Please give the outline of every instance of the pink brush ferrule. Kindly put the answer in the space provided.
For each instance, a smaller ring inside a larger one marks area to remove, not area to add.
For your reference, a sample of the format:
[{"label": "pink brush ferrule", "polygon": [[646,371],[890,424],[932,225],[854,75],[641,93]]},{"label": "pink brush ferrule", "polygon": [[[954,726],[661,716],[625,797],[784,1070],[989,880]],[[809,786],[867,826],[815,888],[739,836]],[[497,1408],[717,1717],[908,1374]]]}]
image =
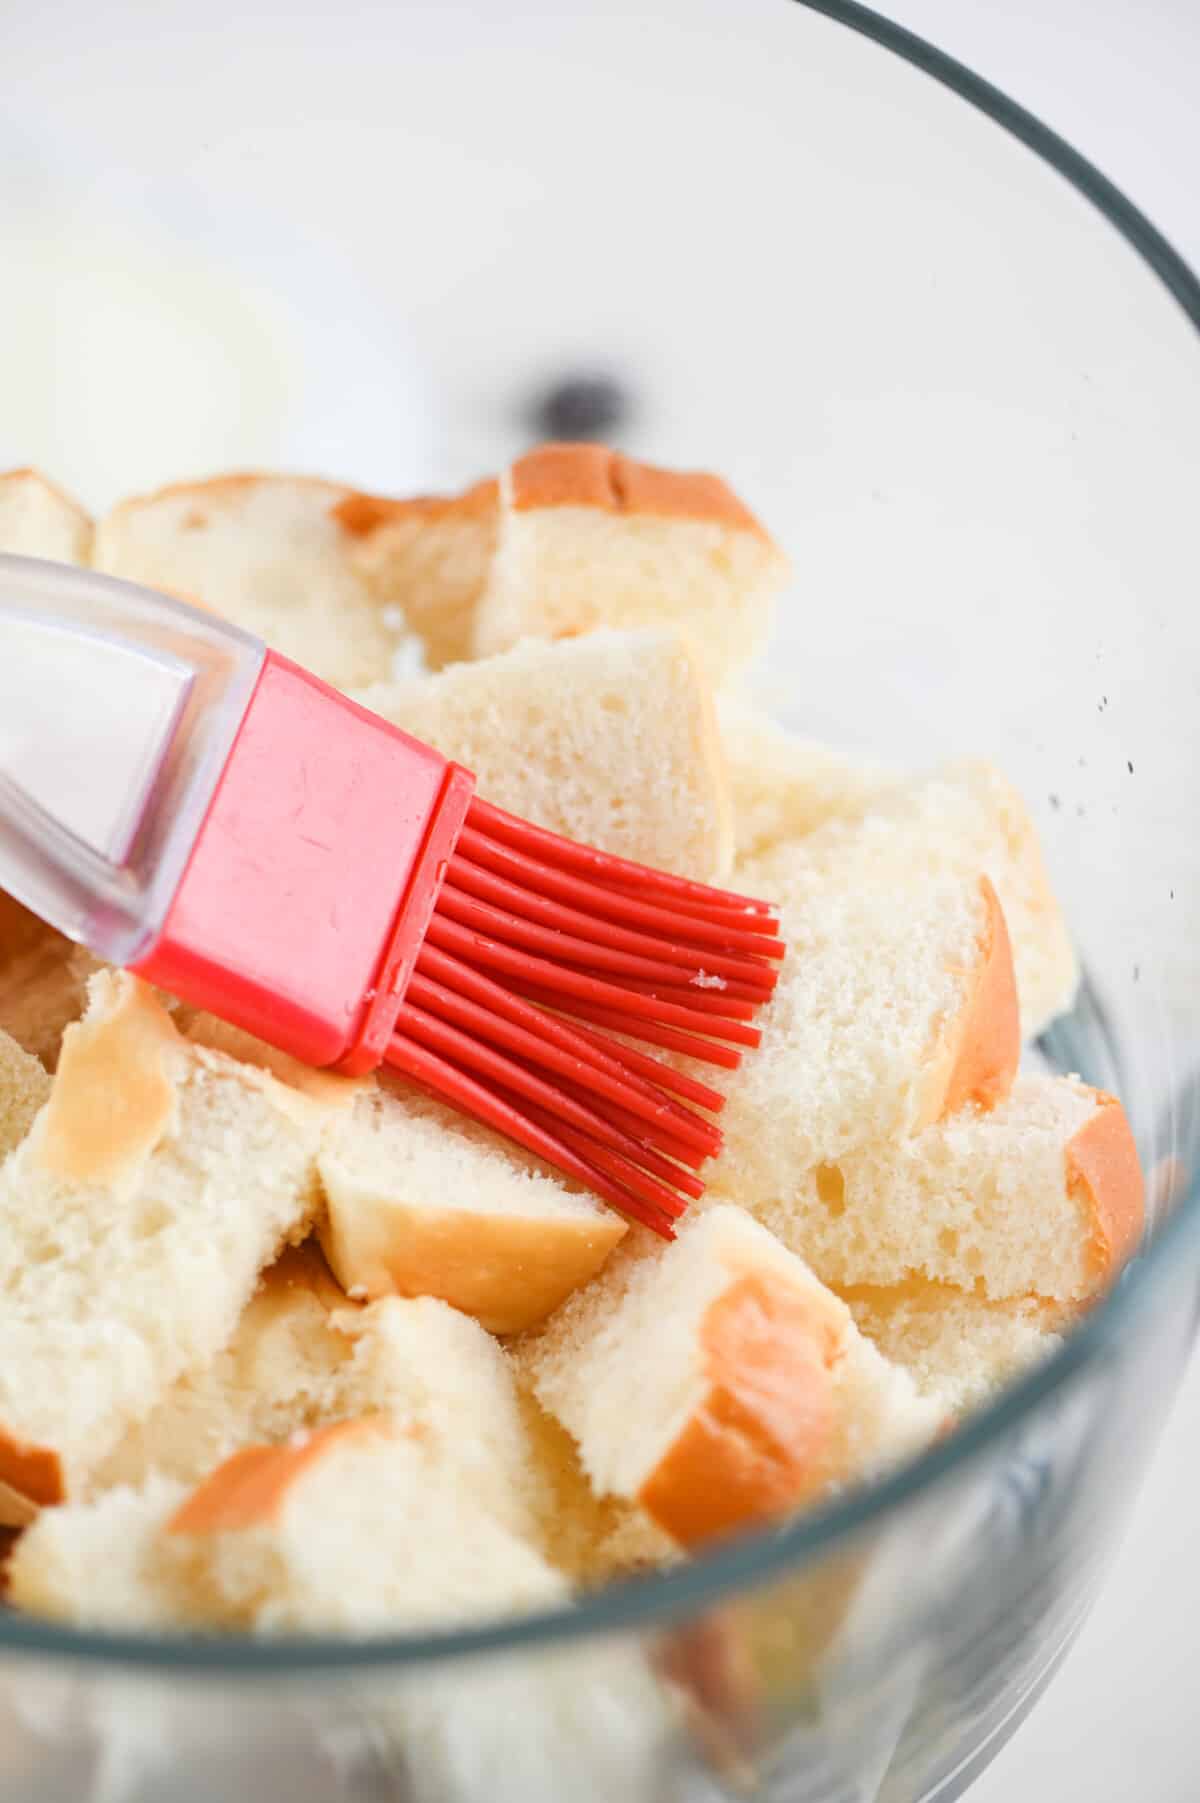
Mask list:
[{"label": "pink brush ferrule", "polygon": [[474,777],[278,655],[269,653],[157,941],[132,969],[186,1001],[210,1010],[307,1063],[358,1075],[381,1061],[473,794]]}]

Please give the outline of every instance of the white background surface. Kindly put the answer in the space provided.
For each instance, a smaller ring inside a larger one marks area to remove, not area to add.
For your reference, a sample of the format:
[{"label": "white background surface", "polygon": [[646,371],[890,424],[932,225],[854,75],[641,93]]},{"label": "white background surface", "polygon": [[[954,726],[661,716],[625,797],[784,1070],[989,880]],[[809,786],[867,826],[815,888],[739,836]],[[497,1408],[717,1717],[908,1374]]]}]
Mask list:
[{"label": "white background surface", "polygon": [[[1200,1646],[1200,1562],[1194,1554],[1200,1473],[1200,1376],[1198,1371],[1183,1395],[1112,1579],[1073,1656],[1032,1718],[972,1793],[975,1803],[1196,1803],[1200,1796],[1200,1726],[1194,1665]],[[94,13],[82,0],[58,0],[15,17],[0,0],[0,30],[7,88],[26,118],[73,119],[131,157],[157,136],[185,147],[196,166],[252,192],[260,204],[283,205],[268,147],[286,141],[318,210],[337,201],[383,222],[359,268],[358,306],[378,286],[386,252],[418,228],[405,209],[414,190],[464,178],[444,141],[428,167],[389,174],[371,161],[375,145],[365,124],[359,149],[371,170],[372,190],[351,189],[348,171],[322,166],[306,100],[279,93],[256,30],[280,11],[265,0],[220,76],[240,99],[244,123],[188,141],[186,120],[205,72],[189,86],[159,81],[150,61],[166,54],[183,7],[175,1],[112,0]],[[1093,159],[1200,265],[1200,0],[890,0],[884,7],[1021,100]],[[424,315],[422,348],[434,360],[434,392],[461,424],[468,408],[481,467],[490,462],[488,435],[510,429],[502,404],[534,372],[533,361],[514,367],[483,330],[465,353],[462,325],[489,279],[485,241],[459,260],[459,288],[443,297],[443,340]],[[0,335],[0,376],[6,402],[0,422],[0,458],[37,455],[19,421],[16,392],[46,392],[27,348],[38,342],[36,319]],[[90,384],[86,414],[111,437],[86,450],[98,468],[112,463],[114,443],[147,442],[136,393],[117,403],[105,387],[106,358],[91,356],[69,378]],[[358,342],[312,405],[312,418],[327,431],[334,411],[348,441],[381,402]],[[391,416],[392,481],[401,490],[437,424],[412,360]],[[287,29],[298,54],[321,39],[331,14],[301,4],[288,10]],[[637,319],[614,302],[605,314],[606,343],[636,365]],[[111,285],[64,297],[120,330],[124,296]],[[511,78],[514,131],[522,124],[522,21],[539,7],[513,6]],[[188,417],[177,442],[207,447],[195,457],[216,467],[226,460],[218,422],[204,440],[205,418]],[[566,316],[538,349],[551,366],[582,351]],[[143,339],[143,356],[172,365],[166,295],[163,313]],[[517,180],[494,213],[498,241],[528,200]],[[180,415],[212,382],[201,361],[176,393]],[[310,460],[355,477],[336,432]],[[277,401],[266,379],[261,391],[245,394],[245,413],[266,418]],[[351,303],[345,271],[321,290],[329,309]],[[203,49],[179,39],[178,62],[203,61]],[[374,368],[396,381],[395,342]],[[3,366],[4,344],[20,343],[23,368]],[[286,329],[280,328],[273,381],[286,366]],[[276,140],[258,130],[256,109],[271,110]],[[420,27],[438,39],[437,8],[427,8]],[[664,2],[644,9],[649,19],[680,7]],[[560,128],[570,129],[570,96],[563,96]],[[62,241],[77,256],[76,221]],[[137,467],[129,486],[159,477]],[[450,480],[476,472],[446,468]],[[158,392],[153,374],[141,392]]]},{"label": "white background surface", "polygon": [[[1196,1524],[1200,1487],[1200,1364],[1194,1362],[1110,1579],[1075,1649],[1041,1703],[969,1794],[976,1803],[1196,1803],[1200,1796],[1200,1713],[1197,1709],[1197,1663],[1200,1658],[1200,1559]],[[1194,267],[1200,267],[1200,7],[1189,0],[962,0],[885,0],[879,8],[952,53],[1025,105],[1085,154],[1145,211]]]}]

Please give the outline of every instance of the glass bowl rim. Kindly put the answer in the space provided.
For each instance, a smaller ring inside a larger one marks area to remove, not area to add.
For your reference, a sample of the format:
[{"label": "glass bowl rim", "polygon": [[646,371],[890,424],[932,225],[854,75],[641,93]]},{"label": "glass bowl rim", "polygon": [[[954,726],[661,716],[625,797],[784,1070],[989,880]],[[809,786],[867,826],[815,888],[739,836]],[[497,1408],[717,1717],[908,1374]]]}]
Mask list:
[{"label": "glass bowl rim", "polygon": [[[1155,1234],[1127,1278],[1048,1358],[946,1438],[880,1481],[861,1487],[778,1530],[745,1537],[673,1570],[619,1583],[552,1610],[461,1629],[349,1641],[330,1637],[258,1639],[247,1636],[185,1636],[78,1630],[0,1610],[0,1657],[52,1657],[63,1664],[102,1665],[110,1675],[278,1680],[394,1675],[428,1665],[663,1627],[695,1611],[787,1575],[888,1517],[979,1459],[1116,1343],[1167,1267],[1181,1259],[1200,1222],[1200,1186],[1194,1185]],[[1141,258],[1200,333],[1200,282],[1182,257],[1141,211],[1085,157],[1023,107],[954,58],[855,0],[794,0],[795,4],[839,23],[928,74],[1021,141],[1098,210]]]}]

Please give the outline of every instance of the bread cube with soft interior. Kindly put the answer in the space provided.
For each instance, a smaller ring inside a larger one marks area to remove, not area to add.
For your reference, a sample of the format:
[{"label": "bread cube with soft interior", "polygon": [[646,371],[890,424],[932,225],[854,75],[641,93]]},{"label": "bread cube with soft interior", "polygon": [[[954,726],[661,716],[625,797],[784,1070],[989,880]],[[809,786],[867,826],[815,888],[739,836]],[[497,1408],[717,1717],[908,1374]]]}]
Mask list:
[{"label": "bread cube with soft interior", "polygon": [[433,678],[376,686],[355,695],[362,704],[476,773],[481,797],[568,838],[687,877],[710,881],[727,875],[733,844],[728,786],[708,685],[689,640],[675,630],[653,627],[619,632],[602,629],[563,643],[534,642],[477,663],[459,665]]},{"label": "bread cube with soft interior", "polygon": [[498,483],[492,478],[481,481],[460,495],[388,501],[365,495],[350,496],[337,510],[341,525],[357,539],[351,559],[380,607],[398,611],[407,630],[420,641],[427,666],[433,671],[471,656],[476,606],[487,580],[496,543],[499,513]]},{"label": "bread cube with soft interior", "polygon": [[176,1629],[193,1619],[194,1579],[190,1547],[165,1535],[166,1523],[189,1494],[186,1484],[156,1476],[140,1488],[120,1487],[91,1502],[66,1503],[42,1509],[17,1542],[8,1562],[6,1600],[13,1609],[79,1627],[103,1630],[161,1631]]},{"label": "bread cube with soft interior", "polygon": [[725,1146],[704,1173],[713,1191],[757,1210],[794,1193],[817,1167],[845,1156],[858,1146],[911,1132],[972,1100],[988,1106],[1008,1092],[1019,1060],[1019,1034],[1011,955],[1003,915],[987,878],[906,881],[901,872],[866,878],[807,857],[804,840],[764,863],[760,893],[779,903],[781,935],[789,948],[776,990],[758,1017],[763,1041],[724,1082],[728,1101],[721,1117]]},{"label": "bread cube with soft interior", "polygon": [[[20,1608],[92,1625],[165,1625],[277,1632],[387,1633],[492,1618],[562,1601],[567,1584],[530,1545],[497,1522],[418,1434],[372,1418],[336,1423],[278,1446],[243,1447],[192,1489],[168,1479],[153,1479],[143,1490],[117,1489],[94,1501],[45,1510],[18,1543],[10,1573],[10,1600]],[[112,1551],[109,1578],[93,1584],[88,1569]]]},{"label": "bread cube with soft interior", "polygon": [[95,1493],[120,1486],[141,1488],[156,1474],[193,1484],[242,1444],[285,1440],[294,1432],[335,1417],[336,1404],[353,1351],[351,1339],[333,1326],[333,1320],[348,1304],[312,1241],[288,1249],[264,1272],[228,1343],[205,1365],[177,1380],[145,1419],[133,1424],[92,1476],[89,1489]]},{"label": "bread cube with soft interior", "polygon": [[870,759],[855,757],[786,729],[736,688],[717,695],[717,709],[721,741],[728,769],[734,820],[735,854],[739,861],[757,857],[778,845],[805,836],[832,819],[856,819],[901,784],[902,774]]},{"label": "bread cube with soft interior", "polygon": [[145,1417],[180,1375],[205,1365],[228,1341],[264,1267],[288,1240],[304,1237],[319,1204],[315,1159],[326,1116],[319,1105],[260,1072],[184,1040],[150,990],[128,975],[104,972],[92,981],[88,1014],[68,1030],[51,1094],[28,1135],[0,1168],[0,1280],[6,1300],[0,1315],[0,1481],[39,1504],[77,1493],[131,1425]]},{"label": "bread cube with soft interior", "polygon": [[835,1486],[857,1480],[923,1442],[937,1427],[937,1412],[857,1333],[847,1308],[774,1238],[736,1207],[706,1208],[685,1222],[674,1245],[632,1247],[562,1309],[523,1353],[539,1401],[571,1433],[594,1491],[632,1501],[676,1542],[687,1547],[784,1514]]},{"label": "bread cube with soft interior", "polygon": [[389,1082],[367,1097],[330,1134],[319,1161],[328,1210],[321,1226],[322,1244],[334,1274],[352,1296],[372,1299],[391,1294],[440,1298],[497,1333],[519,1332],[539,1322],[599,1269],[626,1231],[625,1220],[594,1197],[546,1170],[488,1130],[433,1099]]},{"label": "bread cube with soft interior", "polygon": [[935,1401],[951,1417],[961,1417],[991,1400],[1003,1387],[1051,1355],[1061,1345],[1072,1313],[1033,1296],[996,1302],[951,1285],[914,1279],[898,1286],[857,1286],[841,1291],[860,1331],[892,1362],[908,1372],[921,1395]]},{"label": "bread cube with soft interior", "polygon": [[567,1584],[532,1547],[493,1519],[455,1474],[442,1468],[417,1437],[375,1420],[340,1423],[286,1447],[245,1449],[211,1475],[166,1524],[168,1534],[201,1545],[209,1604],[217,1620],[262,1631],[327,1629],[366,1634],[490,1619],[566,1600]]},{"label": "bread cube with soft interior", "polygon": [[1132,1130],[1119,1101],[1077,1080],[1032,1073],[1019,1077],[1010,1096],[989,1112],[968,1106],[906,1139],[876,1142],[798,1177],[791,1187],[755,1212],[832,1285],[900,1284],[913,1279],[949,1284],[999,1301],[1033,1296],[1066,1306],[1085,1304],[1107,1289],[1138,1244],[1144,1223],[1144,1186]]},{"label": "bread cube with soft interior", "polygon": [[1034,823],[1023,800],[998,770],[984,762],[966,760],[942,766],[925,777],[883,790],[856,814],[833,818],[799,842],[782,840],[774,851],[739,868],[736,881],[755,894],[754,885],[778,884],[785,893],[801,880],[801,871],[837,873],[846,886],[911,881],[927,884],[986,875],[996,891],[1007,924],[1015,970],[1023,1039],[1035,1038],[1054,1017],[1072,1006],[1080,974],[1063,912],[1052,889]]},{"label": "bread cube with soft interior", "polygon": [[25,1138],[38,1111],[49,1098],[51,1084],[50,1079],[40,1062],[22,1049],[7,1033],[0,1029],[0,1161]]},{"label": "bread cube with soft interior", "polygon": [[382,612],[355,560],[360,539],[342,517],[356,492],[336,483],[285,475],[239,474],[179,483],[120,503],[97,525],[93,556],[96,569],[155,588],[217,612],[337,687],[386,678],[398,637],[386,624]]},{"label": "bread cube with soft interior", "polygon": [[597,445],[549,444],[528,453],[501,476],[499,535],[487,582],[475,613],[473,654],[487,657],[529,637],[558,638],[599,627],[684,626],[694,635],[701,657],[715,682],[750,660],[766,638],[774,601],[790,574],[787,559],[755,518],[719,477],[654,468]]},{"label": "bread cube with soft interior", "polygon": [[89,561],[93,531],[92,521],[82,506],[35,469],[25,468],[0,472],[0,553],[82,565]]},{"label": "bread cube with soft interior", "polygon": [[379,1414],[420,1433],[496,1518],[518,1532],[532,1533],[539,1483],[510,1365],[499,1344],[475,1320],[432,1298],[385,1298],[370,1305],[349,1303],[313,1241],[286,1251],[264,1275],[230,1342],[205,1368],[178,1380],[147,1419],[130,1430],[92,1478],[93,1492],[121,1485],[141,1487],[156,1473],[195,1484],[219,1462],[246,1444],[282,1444],[294,1435],[362,1414]]},{"label": "bread cube with soft interior", "polygon": [[520,1404],[514,1370],[505,1349],[474,1318],[429,1295],[408,1299],[388,1296],[366,1306],[344,1308],[334,1316],[332,1326],[347,1338],[351,1349],[330,1416],[380,1415],[417,1436],[449,1481],[461,1486],[492,1521],[533,1543],[537,1540],[541,1482],[532,1454],[530,1431]]},{"label": "bread cube with soft interior", "polygon": [[578,1446],[561,1422],[544,1408],[531,1388],[525,1353],[518,1342],[512,1357],[519,1379],[519,1396],[532,1488],[535,1540],[549,1560],[581,1587],[593,1588],[609,1580],[640,1575],[680,1561],[681,1547],[634,1502],[611,1493],[600,1496],[594,1488],[581,1462]]}]

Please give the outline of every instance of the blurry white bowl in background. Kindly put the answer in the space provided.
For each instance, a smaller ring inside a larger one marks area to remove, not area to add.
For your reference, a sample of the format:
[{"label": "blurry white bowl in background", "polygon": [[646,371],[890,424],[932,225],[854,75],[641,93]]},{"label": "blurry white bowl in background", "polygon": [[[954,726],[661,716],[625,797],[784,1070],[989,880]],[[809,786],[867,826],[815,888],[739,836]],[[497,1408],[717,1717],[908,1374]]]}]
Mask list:
[{"label": "blurry white bowl in background", "polygon": [[403,321],[383,309],[340,252],[299,236],[295,223],[215,204],[176,174],[159,189],[59,134],[24,134],[7,121],[0,128],[0,240],[6,249],[0,307],[0,466],[38,464],[95,509],[169,479],[256,465],[335,473],[341,479],[403,493],[439,480],[430,388]]}]

